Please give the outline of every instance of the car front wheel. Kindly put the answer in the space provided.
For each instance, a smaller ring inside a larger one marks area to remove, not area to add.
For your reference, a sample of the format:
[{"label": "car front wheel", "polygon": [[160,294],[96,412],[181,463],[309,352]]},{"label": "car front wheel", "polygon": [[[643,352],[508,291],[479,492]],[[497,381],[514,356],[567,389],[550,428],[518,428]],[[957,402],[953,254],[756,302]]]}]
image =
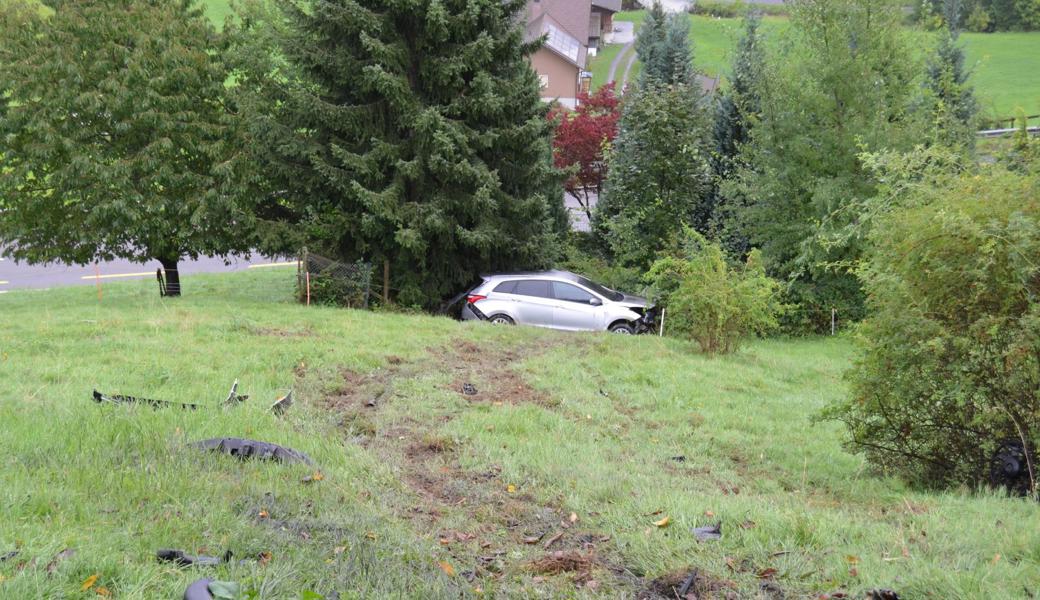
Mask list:
[{"label": "car front wheel", "polygon": [[489,318],[489,322],[494,325],[512,325],[516,323],[508,316],[499,314],[500,315],[495,315]]},{"label": "car front wheel", "polygon": [[611,326],[609,330],[612,333],[626,335],[634,335],[634,328],[630,324],[626,323],[618,323]]}]

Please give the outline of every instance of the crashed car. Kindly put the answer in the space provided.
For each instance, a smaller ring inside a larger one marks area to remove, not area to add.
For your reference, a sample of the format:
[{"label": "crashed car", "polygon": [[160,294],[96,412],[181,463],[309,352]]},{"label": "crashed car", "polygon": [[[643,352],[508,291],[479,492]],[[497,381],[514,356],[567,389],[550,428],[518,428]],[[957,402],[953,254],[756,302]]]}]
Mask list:
[{"label": "crashed car", "polygon": [[574,331],[607,331],[620,334],[638,334],[653,331],[656,312],[647,299],[612,290],[580,275],[565,271],[547,271],[543,272],[507,273],[482,276],[483,282],[468,292],[462,311],[462,320],[481,320],[496,324],[519,324]]}]

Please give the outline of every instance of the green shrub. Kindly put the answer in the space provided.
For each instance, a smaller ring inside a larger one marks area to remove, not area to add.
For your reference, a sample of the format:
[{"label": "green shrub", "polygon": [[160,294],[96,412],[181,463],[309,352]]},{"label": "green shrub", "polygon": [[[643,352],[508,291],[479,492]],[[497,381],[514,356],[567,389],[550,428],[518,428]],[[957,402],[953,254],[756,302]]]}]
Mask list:
[{"label": "green shrub", "polygon": [[744,265],[731,265],[719,244],[708,240],[692,229],[686,229],[682,249],[674,255],[657,260],[644,278],[651,285],[657,299],[666,308],[666,330],[697,342],[703,351],[710,354],[722,354],[735,351],[743,340],[753,334],[763,333],[777,327],[781,311],[779,283],[766,276],[758,250],[753,250]]},{"label": "green shrub", "polygon": [[966,19],[964,24],[966,29],[973,32],[985,32],[990,31],[992,20],[990,15],[986,9],[980,5],[976,5]]},{"label": "green shrub", "polygon": [[1008,444],[1035,448],[1040,434],[1040,178],[993,167],[980,174],[969,172],[902,187],[896,205],[874,220],[869,234],[870,248],[859,272],[868,295],[869,316],[860,326],[862,353],[850,373],[851,399],[826,413],[848,425],[851,448],[861,451],[874,466],[926,486],[979,485],[989,479],[995,450]]},{"label": "green shrub", "polygon": [[765,15],[776,16],[785,16],[789,14],[788,8],[783,4],[757,4],[753,2],[745,2],[741,0],[730,1],[724,0],[699,0],[688,9],[691,14],[705,15],[720,18],[740,18],[744,16],[751,10]]},{"label": "green shrub", "polygon": [[583,275],[608,287],[629,293],[638,293],[645,287],[638,269],[622,266],[610,259],[592,234],[588,232],[570,232],[564,251],[564,259],[556,264],[557,268]]}]

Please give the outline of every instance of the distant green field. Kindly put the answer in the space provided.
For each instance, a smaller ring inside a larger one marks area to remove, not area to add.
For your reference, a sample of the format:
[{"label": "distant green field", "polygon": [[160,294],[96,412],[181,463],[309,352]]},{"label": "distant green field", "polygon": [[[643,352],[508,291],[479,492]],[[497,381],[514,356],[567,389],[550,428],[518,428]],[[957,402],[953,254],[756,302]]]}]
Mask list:
[{"label": "distant green field", "polygon": [[967,34],[963,36],[969,60],[976,65],[973,81],[978,95],[982,101],[986,113],[1001,116],[1012,116],[1016,108],[1020,107],[1029,115],[1040,115],[1040,32],[1020,33]]},{"label": "distant green field", "polygon": [[[985,115],[992,117],[1011,117],[1019,107],[1031,115],[1040,114],[1040,32],[1024,33],[963,34],[969,60],[976,67],[973,80],[977,94],[983,105]],[[740,19],[719,19],[693,14],[691,20],[691,38],[694,44],[694,63],[699,70],[711,77],[728,72],[731,53],[742,31]],[[605,83],[611,61],[622,48],[616,45],[608,45],[590,63],[594,89]],[[230,0],[200,0],[210,18],[219,26],[231,12]],[[635,22],[638,29],[645,14],[644,10],[617,13],[615,19]],[[767,17],[764,21],[765,31],[776,31],[786,27],[787,20],[782,17]],[[617,77],[621,77],[627,62],[625,57],[619,66]],[[641,65],[637,62],[629,75],[634,78],[639,72]],[[926,48],[930,45],[922,41],[921,48]]]},{"label": "distant green field", "polygon": [[201,0],[201,4],[205,7],[206,13],[215,23],[219,25],[223,24],[225,17],[232,13],[230,5],[230,0]]},{"label": "distant green field", "polygon": [[[987,116],[1012,116],[1017,108],[1021,108],[1031,115],[1040,114],[1040,32],[1023,33],[964,34],[963,39],[970,63],[975,65],[973,82]],[[719,19],[703,16],[691,16],[691,39],[694,45],[694,63],[699,70],[710,76],[725,75],[728,70],[732,51],[741,34],[742,28],[740,19]],[[607,46],[591,64],[594,87],[605,82],[610,59],[620,49]],[[763,27],[765,31],[778,31],[787,26],[787,19],[780,17],[766,17]],[[638,29],[646,13],[640,11],[618,13],[615,19],[635,22]],[[931,43],[922,41],[921,48],[927,48]],[[633,75],[639,71],[637,62]]]}]

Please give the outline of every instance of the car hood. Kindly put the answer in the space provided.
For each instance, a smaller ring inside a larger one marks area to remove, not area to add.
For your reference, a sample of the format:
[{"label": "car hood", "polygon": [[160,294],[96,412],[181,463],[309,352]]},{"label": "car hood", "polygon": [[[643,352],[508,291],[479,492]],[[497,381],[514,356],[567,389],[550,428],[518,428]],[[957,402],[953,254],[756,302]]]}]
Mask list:
[{"label": "car hood", "polygon": [[653,305],[646,300],[648,299],[641,297],[622,293],[623,298],[615,302],[617,304],[629,308],[640,308],[644,309],[653,307]]}]

